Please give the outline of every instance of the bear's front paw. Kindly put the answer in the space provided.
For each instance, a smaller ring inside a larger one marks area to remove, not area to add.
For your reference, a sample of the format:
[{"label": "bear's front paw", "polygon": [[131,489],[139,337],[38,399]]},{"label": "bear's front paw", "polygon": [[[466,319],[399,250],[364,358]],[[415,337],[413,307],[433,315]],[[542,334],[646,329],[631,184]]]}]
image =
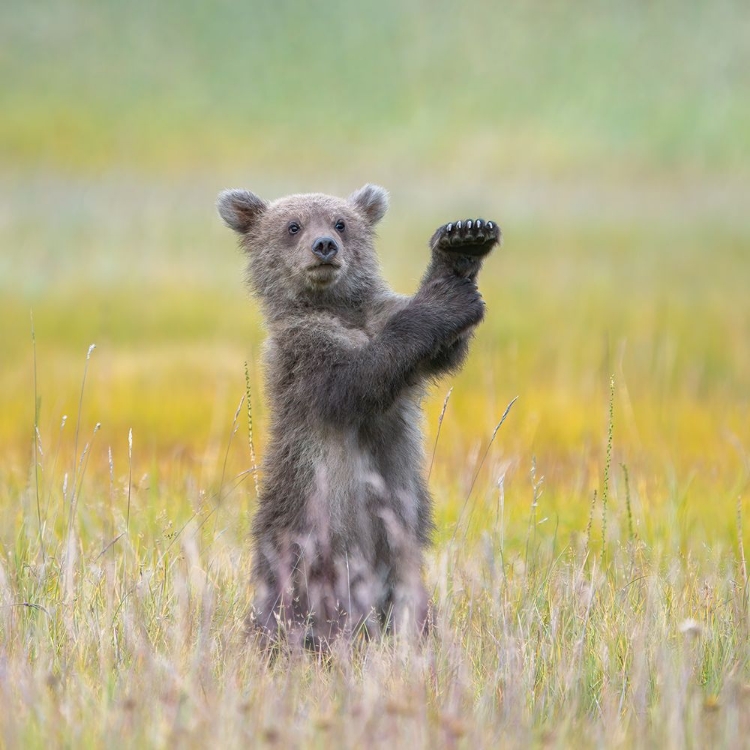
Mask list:
[{"label": "bear's front paw", "polygon": [[479,258],[486,256],[501,240],[501,231],[499,226],[493,221],[486,222],[482,219],[468,219],[449,223],[437,229],[430,241],[430,247],[434,250],[440,250],[448,253],[468,256]]}]

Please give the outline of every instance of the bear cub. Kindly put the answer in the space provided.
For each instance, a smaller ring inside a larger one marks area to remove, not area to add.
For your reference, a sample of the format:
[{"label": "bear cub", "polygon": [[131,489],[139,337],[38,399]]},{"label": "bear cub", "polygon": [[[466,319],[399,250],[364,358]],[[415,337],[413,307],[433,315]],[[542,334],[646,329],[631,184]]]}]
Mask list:
[{"label": "bear cub", "polygon": [[484,304],[475,282],[484,258],[501,239],[497,223],[480,219],[451,222],[439,228],[430,240],[431,260],[417,292],[411,297],[394,294],[382,277],[374,247],[374,228],[388,208],[386,190],[368,184],[345,199],[319,194],[293,195],[269,202],[246,190],[222,191],[216,206],[225,223],[237,233],[248,258],[248,279],[263,308],[268,330],[265,352],[265,374],[271,413],[269,442],[264,462],[259,505],[253,524],[255,601],[250,619],[267,644],[283,640],[322,649],[337,635],[387,632],[422,634],[428,624],[428,598],[422,582],[422,554],[433,529],[431,499],[426,483],[421,428],[421,403],[430,380],[459,369],[465,359],[471,334],[484,317]]}]

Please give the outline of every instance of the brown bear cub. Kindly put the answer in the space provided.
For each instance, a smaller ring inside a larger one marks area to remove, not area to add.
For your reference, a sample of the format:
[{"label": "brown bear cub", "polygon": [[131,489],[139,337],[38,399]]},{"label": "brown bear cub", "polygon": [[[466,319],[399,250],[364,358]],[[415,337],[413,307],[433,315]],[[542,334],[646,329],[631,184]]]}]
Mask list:
[{"label": "brown bear cub", "polygon": [[225,223],[239,234],[248,258],[249,281],[263,308],[269,333],[265,353],[267,388],[271,403],[271,426],[258,511],[254,520],[254,582],[257,594],[251,618],[267,643],[283,638],[319,649],[340,634],[422,633],[428,621],[428,598],[422,583],[422,554],[433,528],[431,500],[425,480],[420,405],[429,381],[462,366],[471,334],[484,315],[484,305],[475,281],[483,259],[500,240],[500,229],[495,222],[479,219],[452,222],[438,229],[430,240],[432,258],[417,293],[410,297],[395,294],[382,278],[374,246],[374,228],[388,208],[387,192],[368,184],[345,200],[321,194],[292,195],[270,203],[245,190],[227,190],[218,197],[218,210]]}]

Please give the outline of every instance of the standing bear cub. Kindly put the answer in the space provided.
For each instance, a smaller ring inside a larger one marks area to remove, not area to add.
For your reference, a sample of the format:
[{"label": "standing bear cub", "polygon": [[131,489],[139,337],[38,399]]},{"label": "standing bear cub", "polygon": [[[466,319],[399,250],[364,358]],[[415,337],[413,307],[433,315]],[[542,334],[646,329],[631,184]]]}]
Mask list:
[{"label": "standing bear cub", "polygon": [[483,320],[484,305],[475,281],[483,259],[501,238],[497,223],[480,219],[451,222],[437,230],[430,241],[431,260],[418,291],[411,298],[393,293],[382,277],[374,247],[374,227],[387,211],[388,199],[385,189],[368,184],[345,200],[321,194],[292,195],[270,203],[245,190],[223,191],[218,198],[218,210],[225,223],[239,234],[248,258],[249,283],[262,304],[269,333],[265,353],[267,389],[271,404],[270,440],[265,461],[259,505],[253,526],[255,602],[251,618],[267,643],[282,638],[321,649],[337,634],[422,633],[428,622],[428,598],[422,582],[422,550],[428,543],[433,526],[430,494],[426,485],[421,430],[421,402],[429,381],[462,366],[473,329]]}]

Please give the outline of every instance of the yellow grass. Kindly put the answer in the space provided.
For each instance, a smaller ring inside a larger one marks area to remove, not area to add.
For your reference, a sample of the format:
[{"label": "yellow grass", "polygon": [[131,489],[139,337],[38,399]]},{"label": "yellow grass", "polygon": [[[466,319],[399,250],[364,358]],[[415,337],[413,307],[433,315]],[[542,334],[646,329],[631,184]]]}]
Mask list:
[{"label": "yellow grass", "polygon": [[[462,375],[436,387],[427,407],[426,444],[431,452],[446,391],[454,387],[443,418],[431,478],[439,527],[425,573],[439,626],[420,650],[390,640],[337,650],[327,664],[306,655],[269,662],[244,638],[243,619],[250,602],[248,530],[256,500],[246,418],[244,362],[248,361],[255,449],[262,457],[267,420],[259,355],[263,332],[258,310],[242,290],[239,256],[202,196],[129,227],[126,218],[147,210],[136,196],[112,214],[107,197],[118,185],[104,183],[87,219],[92,239],[77,247],[74,234],[37,227],[31,253],[18,253],[17,286],[8,283],[3,297],[2,444],[0,619],[3,705],[0,733],[5,745],[202,745],[219,742],[294,745],[596,745],[740,743],[749,726],[748,620],[746,492],[750,475],[749,326],[744,224],[728,219],[716,233],[705,228],[714,217],[698,216],[682,227],[659,219],[634,229],[625,221],[598,229],[568,221],[555,230],[505,222],[506,246],[488,263],[481,283],[489,313]],[[398,184],[380,242],[388,274],[402,291],[413,287],[424,263],[433,210],[402,205]],[[58,278],[27,273],[53,241],[74,260],[60,263]],[[6,240],[22,245],[24,232],[15,218],[5,229]],[[198,227],[182,249],[179,217]],[[519,397],[490,446],[493,429],[514,396]],[[606,513],[602,506],[611,425]],[[35,387],[39,400],[37,442],[34,451]],[[146,186],[151,204],[169,194]],[[25,292],[21,282],[35,278],[42,286]],[[38,198],[51,203],[57,186]],[[108,251],[97,250],[99,229]]]}]

